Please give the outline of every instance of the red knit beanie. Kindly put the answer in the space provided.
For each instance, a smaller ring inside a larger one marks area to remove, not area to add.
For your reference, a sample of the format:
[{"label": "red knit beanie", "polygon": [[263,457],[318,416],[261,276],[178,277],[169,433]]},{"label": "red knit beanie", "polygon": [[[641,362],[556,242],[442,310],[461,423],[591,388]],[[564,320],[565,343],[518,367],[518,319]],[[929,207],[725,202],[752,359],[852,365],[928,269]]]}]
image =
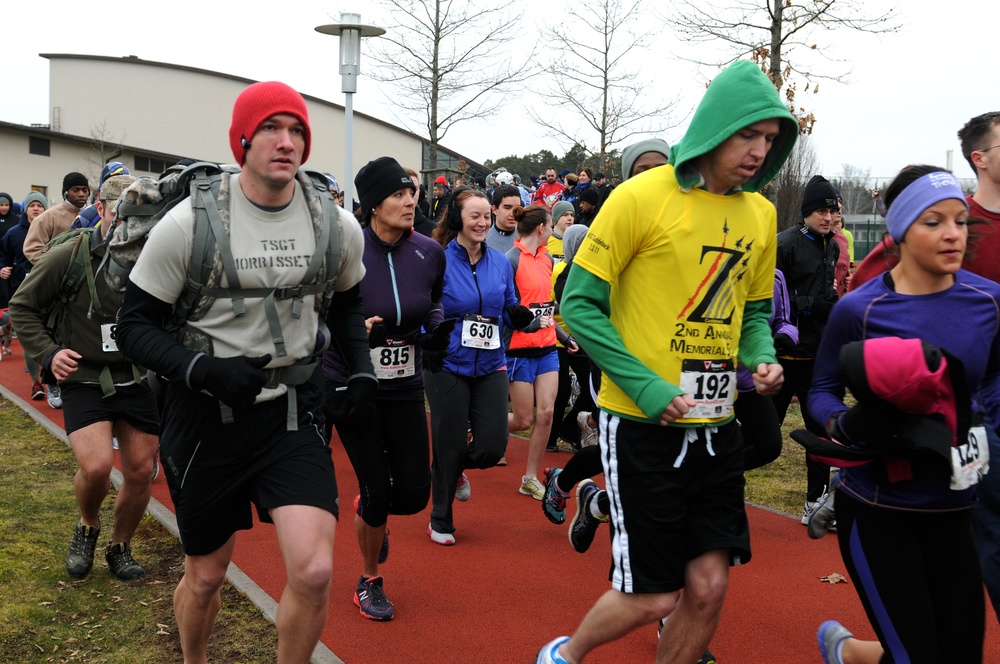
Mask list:
[{"label": "red knit beanie", "polygon": [[303,124],[305,143],[302,159],[302,163],[306,162],[310,153],[311,135],[306,104],[303,98],[296,90],[281,82],[272,81],[256,83],[248,87],[237,97],[233,109],[232,122],[229,133],[231,149],[237,163],[244,164],[246,149],[259,127],[267,118],[279,114],[288,114],[296,117]]}]

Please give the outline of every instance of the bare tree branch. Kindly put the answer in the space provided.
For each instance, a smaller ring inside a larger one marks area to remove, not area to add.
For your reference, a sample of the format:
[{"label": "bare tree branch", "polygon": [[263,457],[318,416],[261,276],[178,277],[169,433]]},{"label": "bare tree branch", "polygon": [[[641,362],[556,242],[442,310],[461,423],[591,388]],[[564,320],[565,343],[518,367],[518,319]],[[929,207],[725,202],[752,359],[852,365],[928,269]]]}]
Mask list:
[{"label": "bare tree branch", "polygon": [[[691,43],[727,43],[726,54],[711,61],[682,54],[678,57],[699,64],[723,68],[738,59],[751,59],[759,64],[788,102],[790,108],[799,118],[803,132],[808,134],[815,119],[802,108],[795,109],[795,97],[798,86],[790,80],[795,76],[805,80],[803,91],[815,90],[818,78],[842,82],[852,73],[844,61],[830,55],[829,44],[818,41],[822,36],[843,29],[872,34],[895,33],[899,28],[896,9],[872,13],[861,0],[732,0],[726,5],[708,5],[690,0],[677,0],[667,18],[684,41]],[[810,67],[816,59],[836,64],[828,70]]]},{"label": "bare tree branch", "polygon": [[406,126],[418,118],[426,130],[430,144],[430,170],[436,169],[438,145],[452,127],[462,122],[486,117],[497,104],[498,95],[523,83],[535,73],[532,63],[534,51],[511,55],[505,47],[515,36],[523,17],[510,3],[493,7],[470,4],[464,0],[378,0],[392,19],[385,36],[372,42],[375,66],[371,76],[380,82],[393,84],[394,94],[388,100],[402,112],[401,122]]},{"label": "bare tree branch", "polygon": [[565,10],[561,24],[543,29],[543,38],[558,53],[545,69],[545,82],[554,88],[546,94],[552,101],[545,110],[528,109],[531,118],[568,144],[582,146],[604,166],[610,149],[640,134],[661,133],[678,124],[671,117],[671,110],[677,98],[653,104],[648,101],[659,97],[650,94],[640,75],[639,60],[653,33],[653,27],[639,25],[643,0],[608,0],[594,5],[572,5]]}]

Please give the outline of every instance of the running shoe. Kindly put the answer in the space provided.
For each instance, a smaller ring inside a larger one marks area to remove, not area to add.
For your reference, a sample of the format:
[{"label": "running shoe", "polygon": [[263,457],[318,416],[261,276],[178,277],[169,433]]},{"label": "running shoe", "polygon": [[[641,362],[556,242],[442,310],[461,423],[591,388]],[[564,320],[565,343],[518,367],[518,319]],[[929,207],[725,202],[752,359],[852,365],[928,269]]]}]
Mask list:
[{"label": "running shoe", "polygon": [[467,475],[463,472],[457,482],[455,496],[456,499],[461,502],[467,502],[471,497],[471,484]]},{"label": "running shoe", "polygon": [[538,479],[537,477],[531,476],[522,476],[522,483],[519,489],[519,493],[526,495],[529,495],[535,499],[540,501],[543,499],[545,492],[545,488]]},{"label": "running shoe", "polygon": [[580,412],[577,416],[577,424],[581,432],[581,446],[585,447],[599,444],[599,429],[596,427],[590,427],[589,422],[590,412]]},{"label": "running shoe", "polygon": [[45,390],[41,384],[37,382],[32,385],[31,396],[32,400],[38,401],[44,399],[46,396]]},{"label": "running shoe", "polygon": [[48,386],[47,391],[47,401],[51,408],[56,409],[61,409],[63,405],[61,395],[61,388],[58,386]]},{"label": "running shoe", "polygon": [[571,637],[563,636],[555,639],[544,646],[537,655],[535,664],[570,664],[558,653],[558,648],[564,643],[569,641]]},{"label": "running shoe", "polygon": [[96,546],[100,531],[100,527],[85,526],[79,523],[75,527],[74,535],[65,562],[67,572],[71,577],[80,579],[86,577],[92,569]]},{"label": "running shoe", "polygon": [[853,638],[854,635],[838,622],[830,620],[821,624],[817,633],[818,646],[824,664],[844,664],[842,657],[843,643],[849,638]]},{"label": "running shoe", "polygon": [[377,560],[379,564],[385,563],[389,554],[389,530],[387,526],[384,531],[383,540],[379,552]]},{"label": "running shoe", "polygon": [[807,501],[804,505],[803,513],[801,518],[801,522],[803,526],[808,526],[809,518],[813,512],[817,507],[819,505],[819,501]]},{"label": "running shoe", "polygon": [[455,544],[456,542],[454,535],[450,533],[440,533],[434,530],[430,524],[428,527],[428,535],[433,542],[445,546],[450,546]]},{"label": "running shoe", "polygon": [[596,533],[597,527],[603,522],[607,521],[607,516],[600,518],[594,516],[591,511],[591,502],[596,500],[601,491],[591,479],[586,479],[578,484],[576,495],[577,512],[569,527],[569,540],[574,549],[580,553],[584,553],[590,548]]},{"label": "running shoe", "polygon": [[387,598],[384,592],[382,576],[377,576],[367,579],[362,575],[359,579],[354,597],[354,603],[359,607],[361,616],[369,619],[379,621],[387,621],[392,620],[394,613],[393,605]]},{"label": "running shoe", "polygon": [[504,454],[498,461],[497,460],[496,466],[507,466],[507,460]]},{"label": "running shoe", "polygon": [[111,574],[122,580],[127,581],[135,580],[144,576],[145,572],[141,565],[133,558],[129,542],[124,542],[114,545],[108,545],[105,557]]},{"label": "running shoe", "polygon": [[542,502],[542,509],[549,521],[559,526],[565,522],[566,512],[565,514],[566,504],[570,494],[561,490],[558,486],[556,479],[562,471],[559,467],[545,468],[545,493]]},{"label": "running shoe", "polygon": [[813,539],[819,539],[826,535],[828,532],[836,530],[836,519],[834,503],[835,501],[835,489],[831,489],[821,497],[816,506],[811,512],[807,521],[808,531],[809,537]]}]

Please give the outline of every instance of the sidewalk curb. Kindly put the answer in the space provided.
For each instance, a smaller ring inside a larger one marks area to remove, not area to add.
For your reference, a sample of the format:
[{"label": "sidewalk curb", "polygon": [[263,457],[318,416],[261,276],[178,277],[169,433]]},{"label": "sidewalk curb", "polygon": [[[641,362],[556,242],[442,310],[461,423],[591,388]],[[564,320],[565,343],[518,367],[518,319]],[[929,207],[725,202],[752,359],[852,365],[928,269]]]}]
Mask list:
[{"label": "sidewalk curb", "polygon": [[[229,563],[226,578],[234,588],[248,597],[269,621],[275,623],[278,603],[271,597],[235,564]],[[4,385],[0,385],[0,395],[19,407],[50,434],[69,446],[68,439],[63,428],[59,426]],[[151,497],[146,511],[165,527],[179,542],[179,532],[175,515],[159,501]],[[319,641],[310,660],[311,664],[346,664],[338,657],[323,643]],[[116,489],[120,488],[123,482],[123,477],[120,470],[112,467],[111,480]]]}]

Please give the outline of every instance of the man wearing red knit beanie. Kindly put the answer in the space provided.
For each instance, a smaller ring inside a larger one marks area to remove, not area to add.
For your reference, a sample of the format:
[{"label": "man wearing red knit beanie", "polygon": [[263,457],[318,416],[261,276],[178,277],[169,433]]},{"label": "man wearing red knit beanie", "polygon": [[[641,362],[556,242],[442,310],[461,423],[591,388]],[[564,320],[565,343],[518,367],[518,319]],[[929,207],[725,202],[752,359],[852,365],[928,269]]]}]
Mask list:
[{"label": "man wearing red knit beanie", "polygon": [[[168,379],[162,414],[161,461],[171,492],[185,555],[185,572],[174,593],[174,607],[185,663],[207,662],[207,644],[221,604],[220,589],[235,547],[236,531],[252,528],[251,503],[262,521],[274,524],[288,579],[277,612],[278,662],[308,662],[326,621],[338,505],[334,469],[324,429],[323,394],[318,359],[331,335],[346,356],[352,372],[345,401],[362,404],[367,389],[376,384],[369,354],[359,287],[364,274],[361,226],[335,203],[328,191],[298,170],[310,152],[311,133],[305,100],[284,83],[264,82],[249,86],[235,100],[230,131],[231,149],[243,171],[223,174],[218,194],[221,231],[194,210],[190,198],[173,207],[153,229],[130,277],[117,330],[118,345],[126,355]],[[203,316],[187,321],[181,342],[166,330],[175,301],[185,292],[197,222],[198,233],[211,225],[221,256],[229,244],[224,273]],[[319,332],[324,321],[331,334]]]}]

